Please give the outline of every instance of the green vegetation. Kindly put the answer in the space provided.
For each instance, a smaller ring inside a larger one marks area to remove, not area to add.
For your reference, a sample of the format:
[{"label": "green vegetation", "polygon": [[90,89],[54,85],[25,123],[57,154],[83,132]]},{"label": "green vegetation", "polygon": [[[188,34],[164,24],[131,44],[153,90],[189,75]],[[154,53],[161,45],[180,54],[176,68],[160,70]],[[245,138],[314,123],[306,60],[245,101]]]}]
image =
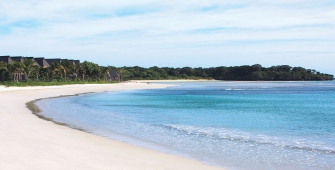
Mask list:
[{"label": "green vegetation", "polygon": [[55,62],[49,67],[42,68],[36,63],[29,59],[24,59],[22,63],[20,62],[14,61],[10,64],[4,62],[0,62],[0,84],[8,86],[47,86],[54,85],[77,84],[96,84],[115,83],[117,82],[108,81],[109,70],[117,68],[109,66],[108,67],[104,67],[94,63],[85,61],[84,63],[74,64],[64,59],[61,64]]},{"label": "green vegetation", "polygon": [[91,62],[86,61],[78,64],[74,64],[66,60],[61,63],[53,63],[51,67],[41,68],[31,60],[25,59],[22,63],[14,61],[11,65],[0,61],[0,84],[8,86],[45,86],[54,85],[77,84],[100,83],[114,83],[109,81],[108,82],[109,70],[116,69],[119,74],[121,81],[132,80],[151,80],[174,79],[206,79],[248,81],[257,81],[261,80],[266,81],[272,81],[276,80],[285,81],[324,80],[333,80],[335,76],[328,74],[321,73],[311,69],[307,69],[300,67],[293,67],[286,65],[273,66],[267,68],[257,64],[250,66],[249,65],[229,67],[196,68],[186,67],[181,68],[161,67],[163,68],[155,67],[145,68],[137,66],[131,67],[124,67],[118,68],[110,66],[105,67]]},{"label": "green vegetation", "polygon": [[144,68],[136,66],[134,67],[122,67],[123,71],[122,75],[124,80],[149,80],[172,79],[207,79],[226,80],[249,81],[277,81],[287,81],[320,80],[334,80],[334,75],[324,74],[311,69],[307,69],[300,67],[293,67],[286,65],[274,66],[267,68],[263,67],[258,64],[254,64],[256,65],[248,66],[249,65],[230,67],[226,67],[198,68],[185,67],[181,68],[175,68],[165,67],[161,68],[157,67]]}]

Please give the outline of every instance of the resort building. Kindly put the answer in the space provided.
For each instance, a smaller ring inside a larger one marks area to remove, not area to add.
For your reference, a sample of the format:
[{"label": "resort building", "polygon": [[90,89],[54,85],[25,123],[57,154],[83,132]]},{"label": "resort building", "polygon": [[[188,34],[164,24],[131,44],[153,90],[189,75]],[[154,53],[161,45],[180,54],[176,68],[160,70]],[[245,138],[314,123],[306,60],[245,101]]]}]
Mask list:
[{"label": "resort building", "polygon": [[113,69],[109,71],[109,80],[112,81],[119,81],[120,79],[120,78],[116,70],[114,69]]},{"label": "resort building", "polygon": [[56,63],[61,64],[62,60],[61,58],[57,58],[53,59],[46,59],[46,61],[51,67],[53,63]]},{"label": "resort building", "polygon": [[74,64],[80,64],[80,60],[66,59],[57,58],[49,59],[45,59],[44,57],[40,57],[34,58],[36,57],[32,57],[14,56],[6,55],[4,56],[0,56],[0,61],[11,64],[14,60],[15,61],[23,63],[24,60],[27,59],[31,60],[35,62],[41,67],[45,68],[46,67],[51,67],[52,65],[52,63],[56,63],[61,64],[62,61],[68,61]]},{"label": "resort building", "polygon": [[[42,68],[47,68],[51,67],[53,63],[57,63],[60,64],[64,61],[68,61],[73,64],[80,64],[80,60],[67,59],[55,58],[50,59],[46,59],[43,57],[36,57],[38,58],[33,57],[13,56],[7,55],[3,55],[5,56],[0,56],[0,62],[3,62],[9,64],[13,64],[13,62],[17,62],[24,63],[25,60],[31,60],[37,65]],[[26,80],[28,79],[28,75],[24,74],[22,70],[21,72],[14,72],[14,76],[15,76],[14,80],[17,81]],[[9,79],[7,78],[3,78],[7,76],[6,75],[1,73],[5,72],[7,71],[2,71],[5,69],[0,69],[0,81],[6,81]],[[118,80],[118,76],[117,73],[112,73],[113,77],[110,79],[117,80]],[[77,74],[76,72],[73,76],[72,74],[72,79],[77,78]],[[8,73],[6,73],[7,75],[8,78]]]},{"label": "resort building", "polygon": [[36,63],[35,58],[33,57],[23,57],[23,60],[31,60]]},{"label": "resort building", "polygon": [[12,61],[14,61],[21,62],[21,64],[24,60],[22,56],[11,56]]},{"label": "resort building", "polygon": [[0,63],[2,61],[3,62],[11,64],[12,62],[12,60],[10,56],[0,56]]},{"label": "resort building", "polygon": [[36,62],[39,66],[43,68],[50,67],[50,66],[47,62],[44,57],[40,57],[38,58],[34,58]]},{"label": "resort building", "polygon": [[71,63],[75,64],[73,59],[68,59],[70,60],[66,60],[69,61]]}]

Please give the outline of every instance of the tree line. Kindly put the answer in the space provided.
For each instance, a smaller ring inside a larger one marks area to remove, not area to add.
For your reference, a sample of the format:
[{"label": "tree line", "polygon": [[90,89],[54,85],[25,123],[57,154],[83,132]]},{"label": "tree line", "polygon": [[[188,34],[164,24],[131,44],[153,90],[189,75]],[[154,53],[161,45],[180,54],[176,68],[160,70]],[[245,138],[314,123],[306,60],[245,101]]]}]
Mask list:
[{"label": "tree line", "polygon": [[137,66],[131,67],[123,67],[123,74],[123,79],[132,80],[149,80],[172,79],[209,79],[224,80],[247,81],[282,81],[325,80],[334,80],[334,75],[321,73],[313,69],[306,69],[302,67],[292,67],[288,65],[283,65],[268,67],[269,68],[263,67],[259,64],[238,66],[224,67],[225,66],[218,67],[204,68],[200,67],[196,68],[186,67],[179,68],[165,67],[156,67],[145,68]]},{"label": "tree line", "polygon": [[110,66],[104,67],[94,63],[86,61],[82,63],[75,64],[67,60],[63,60],[61,63],[53,62],[50,67],[40,67],[37,63],[30,59],[24,59],[23,62],[13,61],[12,63],[0,62],[0,81],[13,81],[17,82],[22,81],[108,81],[109,70],[117,68]]},{"label": "tree line", "polygon": [[247,81],[286,81],[333,80],[334,76],[330,74],[321,73],[313,69],[306,69],[302,67],[292,67],[288,65],[281,65],[269,67],[263,67],[259,64],[238,66],[224,67],[225,66],[206,68],[199,67],[195,68],[187,67],[178,68],[168,67],[158,67],[156,66],[148,68],[138,67],[140,66],[128,67],[100,66],[92,62],[84,61],[86,62],[74,64],[66,60],[65,60],[60,63],[53,62],[51,67],[40,68],[33,60],[25,59],[22,63],[14,61],[10,64],[4,62],[0,62],[0,81],[64,81],[108,81],[109,70],[113,69],[117,70],[121,80],[151,80],[174,79],[209,79],[224,80]]}]

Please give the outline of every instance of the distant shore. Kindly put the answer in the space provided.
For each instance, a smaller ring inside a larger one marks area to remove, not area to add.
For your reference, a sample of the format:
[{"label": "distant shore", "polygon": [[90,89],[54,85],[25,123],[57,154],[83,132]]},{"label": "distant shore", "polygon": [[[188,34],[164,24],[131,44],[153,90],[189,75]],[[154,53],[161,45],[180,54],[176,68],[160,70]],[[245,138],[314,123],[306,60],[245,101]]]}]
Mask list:
[{"label": "distant shore", "polygon": [[202,164],[196,161],[172,155],[161,153],[120,142],[115,141],[59,125],[52,122],[41,119],[32,114],[26,107],[26,103],[38,99],[54,97],[65,95],[72,95],[93,92],[115,91],[141,89],[160,88],[168,87],[167,85],[140,83],[131,83],[88,85],[79,85],[23,87],[8,87],[0,86],[0,129],[1,133],[0,138],[0,169],[95,169],[124,169],[135,170],[140,169],[153,170],[168,169],[172,170],[179,169],[187,170],[200,169],[212,170],[220,168]]}]

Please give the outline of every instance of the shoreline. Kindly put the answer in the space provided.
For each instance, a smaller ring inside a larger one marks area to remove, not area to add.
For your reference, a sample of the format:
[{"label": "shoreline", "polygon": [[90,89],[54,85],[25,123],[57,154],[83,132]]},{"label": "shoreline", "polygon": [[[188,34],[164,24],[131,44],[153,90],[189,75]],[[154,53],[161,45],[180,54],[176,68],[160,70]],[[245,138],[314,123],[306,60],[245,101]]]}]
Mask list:
[{"label": "shoreline", "polygon": [[[68,97],[80,95],[82,94],[76,94],[74,95],[59,96],[53,97],[43,98],[34,100],[26,103],[26,107],[32,112],[32,114],[39,118],[44,120],[47,121],[54,123],[58,125],[67,127],[84,132],[89,133],[89,132],[83,129],[78,128],[66,123],[57,122],[51,118],[46,117],[38,113],[42,112],[42,111],[36,104],[36,102],[47,99],[60,98],[64,97]],[[91,94],[89,93],[81,93],[84,94]]]},{"label": "shoreline", "polygon": [[0,88],[0,129],[1,133],[0,138],[0,169],[103,169],[191,169],[221,169],[221,168],[203,164],[197,161],[177,156],[162,153],[148,149],[109,139],[86,132],[78,131],[82,129],[73,129],[73,127],[61,126],[58,124],[38,118],[38,114],[39,108],[32,105],[35,102],[46,98],[63,97],[77,95],[84,93],[92,93],[110,91],[162,88],[169,87],[167,85],[136,83],[124,83],[120,84],[84,85],[74,85],[43,87],[18,87]]}]

